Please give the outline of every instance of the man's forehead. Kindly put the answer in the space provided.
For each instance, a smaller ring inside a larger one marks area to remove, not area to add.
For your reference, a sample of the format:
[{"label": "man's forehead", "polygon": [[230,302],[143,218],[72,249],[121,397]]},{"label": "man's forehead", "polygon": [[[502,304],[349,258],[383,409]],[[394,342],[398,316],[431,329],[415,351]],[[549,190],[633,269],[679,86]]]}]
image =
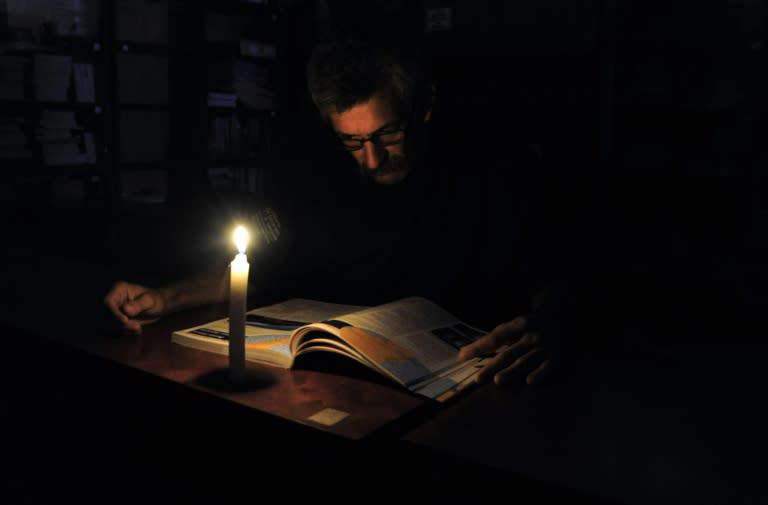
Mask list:
[{"label": "man's forehead", "polygon": [[399,121],[396,109],[387,96],[375,95],[367,101],[356,105],[340,113],[331,113],[329,117],[335,131],[340,134],[365,136],[383,128],[396,125]]}]

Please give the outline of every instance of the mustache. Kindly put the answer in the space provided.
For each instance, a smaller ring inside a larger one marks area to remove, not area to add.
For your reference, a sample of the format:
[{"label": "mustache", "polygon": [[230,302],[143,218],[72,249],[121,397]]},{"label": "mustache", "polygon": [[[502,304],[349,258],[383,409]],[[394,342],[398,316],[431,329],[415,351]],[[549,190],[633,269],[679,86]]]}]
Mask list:
[{"label": "mustache", "polygon": [[399,172],[405,169],[407,165],[406,157],[400,156],[391,157],[381,164],[375,169],[371,169],[364,164],[359,164],[359,174],[366,177],[375,177]]}]

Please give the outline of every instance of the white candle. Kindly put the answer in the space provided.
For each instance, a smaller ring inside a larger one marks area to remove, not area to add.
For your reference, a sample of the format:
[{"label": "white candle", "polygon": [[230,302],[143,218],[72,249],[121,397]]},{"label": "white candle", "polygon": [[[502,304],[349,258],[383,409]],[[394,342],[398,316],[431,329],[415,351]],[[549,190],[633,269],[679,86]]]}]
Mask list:
[{"label": "white candle", "polygon": [[241,380],[245,374],[245,326],[247,294],[249,267],[245,251],[248,240],[248,233],[243,226],[238,226],[234,233],[234,240],[237,247],[238,253],[230,265],[230,303],[229,326],[229,357],[230,377],[235,380]]}]

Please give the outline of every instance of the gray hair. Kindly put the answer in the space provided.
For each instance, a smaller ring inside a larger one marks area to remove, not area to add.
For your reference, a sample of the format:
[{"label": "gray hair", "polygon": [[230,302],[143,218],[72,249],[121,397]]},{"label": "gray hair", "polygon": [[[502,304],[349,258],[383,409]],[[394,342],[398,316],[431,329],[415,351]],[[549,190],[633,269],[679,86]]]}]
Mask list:
[{"label": "gray hair", "polygon": [[363,40],[346,40],[323,43],[315,47],[307,66],[307,84],[313,102],[323,118],[327,119],[331,113],[340,113],[367,101],[378,93],[389,93],[399,110],[401,117],[406,117],[413,110],[417,92],[419,68],[413,55],[391,47],[380,47]]}]

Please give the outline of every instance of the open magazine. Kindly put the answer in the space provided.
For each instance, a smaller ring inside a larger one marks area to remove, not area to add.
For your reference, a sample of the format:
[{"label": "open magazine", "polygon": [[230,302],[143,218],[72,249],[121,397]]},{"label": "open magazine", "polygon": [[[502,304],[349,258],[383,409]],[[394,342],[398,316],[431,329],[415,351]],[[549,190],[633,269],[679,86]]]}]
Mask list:
[{"label": "open magazine", "polygon": [[[440,401],[447,400],[472,382],[485,357],[459,362],[458,349],[487,333],[461,321],[433,302],[420,297],[410,297],[374,307],[349,306],[299,298],[248,311],[246,317],[246,360],[284,368],[293,368],[299,357],[318,352],[331,353],[354,360],[414,393]],[[225,318],[202,325],[172,332],[172,342],[205,351],[227,354],[229,320]]]}]

